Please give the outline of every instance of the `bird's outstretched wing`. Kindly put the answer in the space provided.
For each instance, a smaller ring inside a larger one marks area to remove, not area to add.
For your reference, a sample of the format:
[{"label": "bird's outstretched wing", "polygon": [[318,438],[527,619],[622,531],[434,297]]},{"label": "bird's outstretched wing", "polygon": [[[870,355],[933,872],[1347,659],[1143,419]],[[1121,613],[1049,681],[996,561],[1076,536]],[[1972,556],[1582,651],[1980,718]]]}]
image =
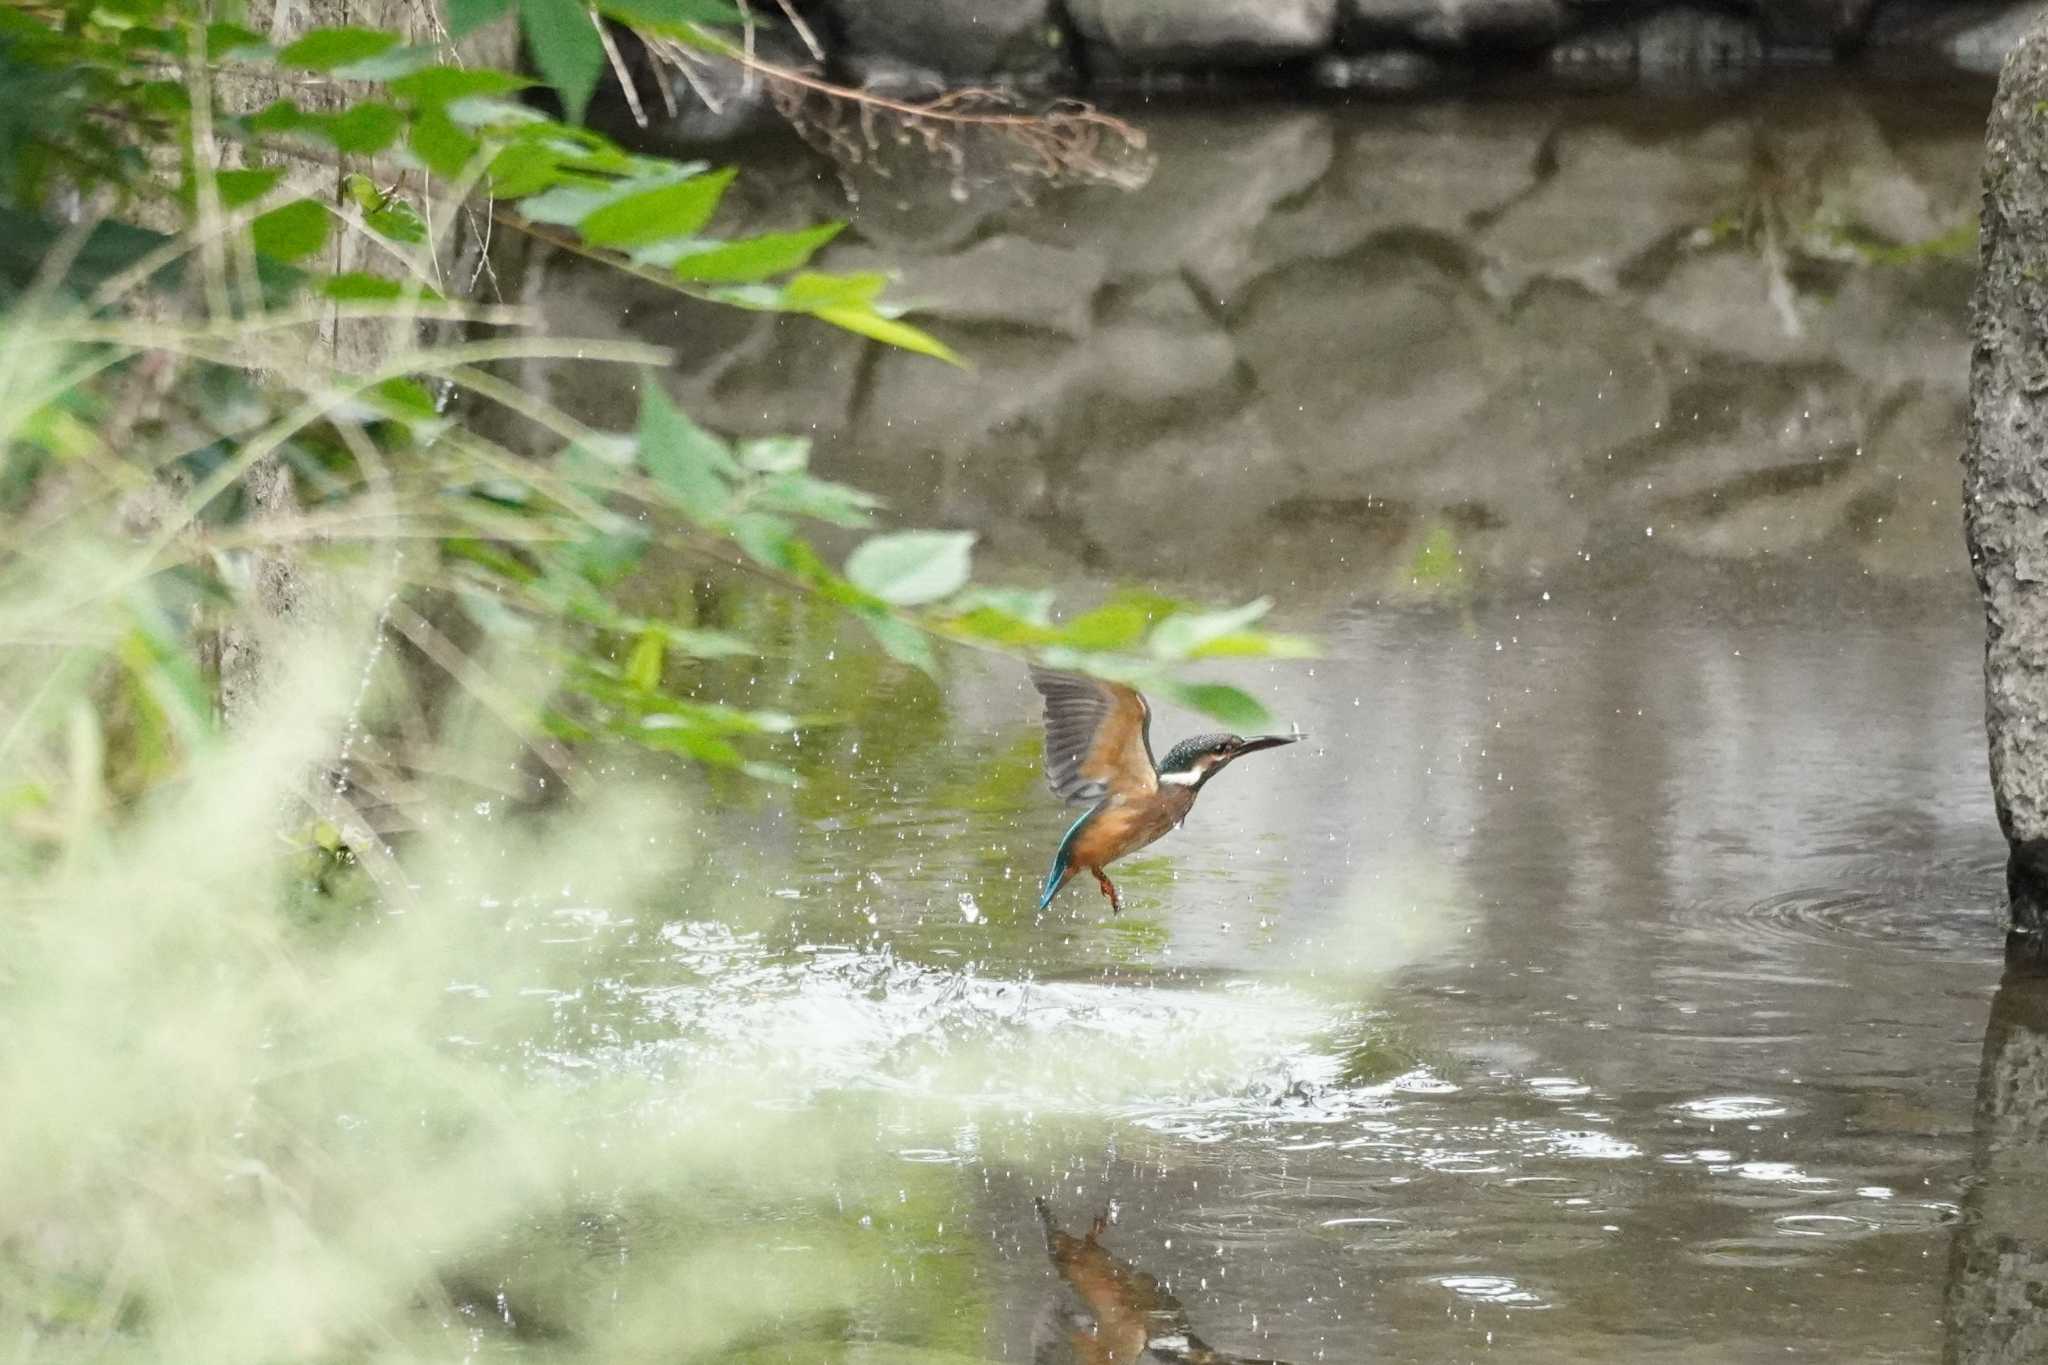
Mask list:
[{"label": "bird's outstretched wing", "polygon": [[1033,683],[1045,699],[1045,767],[1048,784],[1056,795],[1067,801],[1095,801],[1110,793],[1147,794],[1157,790],[1157,773],[1149,742],[1150,708],[1143,696],[1130,686],[1033,666],[1030,671]]}]

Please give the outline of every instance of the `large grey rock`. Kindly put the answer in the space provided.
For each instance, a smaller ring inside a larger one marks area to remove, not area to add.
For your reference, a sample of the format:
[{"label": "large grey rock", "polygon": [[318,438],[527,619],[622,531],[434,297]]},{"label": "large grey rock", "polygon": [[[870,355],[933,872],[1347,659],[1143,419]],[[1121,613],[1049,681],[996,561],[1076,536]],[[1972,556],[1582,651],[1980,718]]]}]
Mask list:
[{"label": "large grey rock", "polygon": [[1343,26],[1348,39],[1367,42],[1392,38],[1405,39],[1436,47],[1459,50],[1494,50],[1539,47],[1563,33],[1568,16],[1562,0],[1344,0]]},{"label": "large grey rock", "polygon": [[834,0],[829,7],[847,47],[859,58],[881,53],[928,69],[944,77],[979,79],[991,77],[1038,79],[1066,70],[1065,38],[1050,0]]},{"label": "large grey rock", "polygon": [[1185,63],[1226,66],[1315,54],[1329,46],[1334,36],[1337,0],[1069,0],[1068,12],[1084,40],[1102,48],[1117,61],[1130,66]]},{"label": "large grey rock", "polygon": [[2010,876],[2015,950],[2042,957],[2048,924],[2048,123],[2037,111],[2048,95],[2048,26],[2036,26],[2006,62],[1989,122],[1985,155],[1981,269],[1974,307],[1969,430],[1964,455],[1964,523],[1987,617],[1986,680],[1987,722],[1992,782],[2000,824],[2015,851]]}]

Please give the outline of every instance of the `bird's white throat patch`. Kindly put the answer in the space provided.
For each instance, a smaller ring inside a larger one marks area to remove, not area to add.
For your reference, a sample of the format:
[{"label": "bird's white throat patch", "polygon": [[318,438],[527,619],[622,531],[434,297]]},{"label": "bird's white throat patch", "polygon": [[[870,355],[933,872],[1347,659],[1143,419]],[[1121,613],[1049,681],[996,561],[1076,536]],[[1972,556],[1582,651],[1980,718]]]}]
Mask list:
[{"label": "bird's white throat patch", "polygon": [[1161,773],[1158,780],[1163,784],[1194,786],[1201,780],[1203,773],[1199,769],[1179,772]]}]

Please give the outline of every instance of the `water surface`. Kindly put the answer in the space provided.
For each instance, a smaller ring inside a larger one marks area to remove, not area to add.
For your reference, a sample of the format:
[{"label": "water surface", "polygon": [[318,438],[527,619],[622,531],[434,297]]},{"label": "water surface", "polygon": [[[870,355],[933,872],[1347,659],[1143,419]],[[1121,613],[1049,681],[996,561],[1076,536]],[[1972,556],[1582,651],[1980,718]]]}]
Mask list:
[{"label": "water surface", "polygon": [[[1248,760],[1208,788],[1186,829],[1118,868],[1123,917],[1078,883],[1041,918],[1032,894],[1066,820],[1036,776],[1036,699],[1018,670],[962,658],[941,691],[794,617],[754,689],[793,710],[840,701],[852,722],[804,732],[805,790],[781,805],[712,817],[724,875],[770,908],[741,920],[685,897],[640,920],[636,968],[609,988],[637,1043],[595,1055],[612,1066],[761,1058],[887,1197],[843,1212],[880,1237],[894,1292],[830,1333],[867,1359],[1208,1359],[1363,1360],[1898,1361],[2025,1358],[2006,1291],[2042,1235],[1999,1211],[2043,1207],[2029,1108],[1978,1094],[2045,1036],[2017,987],[1985,1043],[1999,976],[2002,853],[1984,773],[1978,616],[1955,512],[1981,92],[1809,87],[1644,106],[1604,101],[1144,112],[1161,165],[1137,194],[837,176],[793,159],[761,214],[852,213],[839,264],[895,267],[976,369],[958,374],[789,321],[718,320],[553,262],[535,280],[563,331],[609,328],[682,346],[676,387],[707,422],[813,435],[822,469],[886,493],[905,521],[976,529],[988,575],[1056,583],[1082,601],[1117,584],[1282,603],[1277,620],[1325,641],[1314,663],[1219,668],[1313,738]],[[623,398],[575,372],[571,404],[615,415]],[[1154,748],[1206,724],[1161,705]]]}]

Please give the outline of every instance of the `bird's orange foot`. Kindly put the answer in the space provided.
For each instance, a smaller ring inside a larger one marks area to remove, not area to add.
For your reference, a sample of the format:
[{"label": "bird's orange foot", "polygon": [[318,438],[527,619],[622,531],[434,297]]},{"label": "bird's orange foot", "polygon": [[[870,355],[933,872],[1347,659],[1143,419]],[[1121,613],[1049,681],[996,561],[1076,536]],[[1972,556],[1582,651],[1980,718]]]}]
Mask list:
[{"label": "bird's orange foot", "polygon": [[1119,894],[1111,881],[1100,868],[1091,868],[1102,892],[1110,902],[1113,914],[1121,914],[1121,904]]}]

